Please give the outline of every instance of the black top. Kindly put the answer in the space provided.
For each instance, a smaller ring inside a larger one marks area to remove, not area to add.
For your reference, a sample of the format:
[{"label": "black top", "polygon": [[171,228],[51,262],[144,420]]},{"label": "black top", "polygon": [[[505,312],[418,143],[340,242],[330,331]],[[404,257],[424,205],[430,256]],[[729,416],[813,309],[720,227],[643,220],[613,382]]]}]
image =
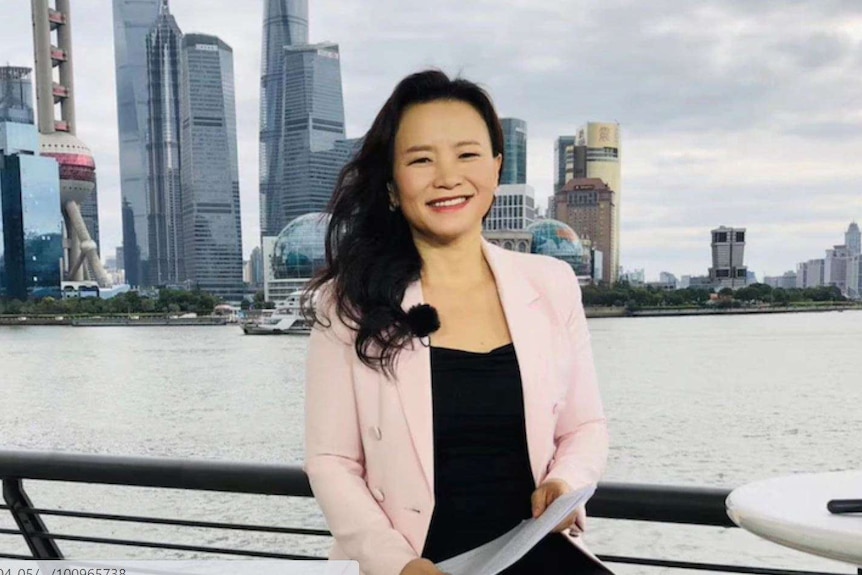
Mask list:
[{"label": "black top", "polygon": [[[433,403],[435,507],[422,556],[436,563],[481,545],[503,534],[531,515],[531,495],[535,488],[528,454],[521,377],[514,346],[510,343],[486,353],[431,347],[432,393]],[[607,573],[559,534],[549,534],[523,558],[503,572],[507,575],[545,573]]]}]

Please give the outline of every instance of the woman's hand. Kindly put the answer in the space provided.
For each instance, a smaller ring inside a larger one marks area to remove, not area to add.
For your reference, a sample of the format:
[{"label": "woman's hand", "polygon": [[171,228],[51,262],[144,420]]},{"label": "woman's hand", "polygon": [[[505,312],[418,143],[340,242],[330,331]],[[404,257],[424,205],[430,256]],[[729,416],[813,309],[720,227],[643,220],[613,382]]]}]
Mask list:
[{"label": "woman's hand", "polygon": [[446,575],[438,569],[434,563],[427,559],[423,558],[417,558],[407,563],[400,573],[400,575]]},{"label": "woman's hand", "polygon": [[[534,491],[531,497],[532,511],[533,518],[539,517],[552,502],[562,495],[572,490],[568,483],[561,479],[552,479],[544,482]],[[583,506],[581,506],[554,528],[553,532],[558,533],[568,529],[571,536],[577,536],[585,531],[586,523],[586,514]]]}]

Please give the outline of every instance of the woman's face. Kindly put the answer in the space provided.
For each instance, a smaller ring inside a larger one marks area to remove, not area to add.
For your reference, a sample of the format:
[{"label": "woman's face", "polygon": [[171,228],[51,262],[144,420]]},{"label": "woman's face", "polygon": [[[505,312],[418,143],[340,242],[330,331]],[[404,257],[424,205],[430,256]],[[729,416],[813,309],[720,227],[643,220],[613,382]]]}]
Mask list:
[{"label": "woman's face", "polygon": [[395,138],[393,199],[399,206],[412,229],[415,238],[434,244],[444,244],[473,233],[481,234],[482,218],[490,208],[498,182],[498,175],[503,156],[493,154],[488,128],[481,116],[472,106],[460,101],[436,101],[410,106],[403,115]]}]

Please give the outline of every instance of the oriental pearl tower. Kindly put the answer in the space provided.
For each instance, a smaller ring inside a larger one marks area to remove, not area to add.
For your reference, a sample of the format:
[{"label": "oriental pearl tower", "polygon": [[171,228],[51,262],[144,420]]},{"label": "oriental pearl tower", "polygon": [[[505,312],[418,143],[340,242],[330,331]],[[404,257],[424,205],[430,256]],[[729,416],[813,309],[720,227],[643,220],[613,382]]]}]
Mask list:
[{"label": "oriental pearl tower", "polygon": [[[64,248],[64,279],[71,281],[83,281],[88,266],[100,287],[110,287],[111,282],[100,261],[96,244],[90,236],[81,214],[80,205],[96,187],[95,164],[91,152],[76,136],[75,97],[73,81],[70,0],[54,0],[53,8],[47,0],[32,0],[32,12],[34,39],[36,89],[39,131],[41,135],[41,155],[55,158],[59,165],[61,205],[65,223]],[[59,119],[54,115],[58,103],[60,114]]]}]

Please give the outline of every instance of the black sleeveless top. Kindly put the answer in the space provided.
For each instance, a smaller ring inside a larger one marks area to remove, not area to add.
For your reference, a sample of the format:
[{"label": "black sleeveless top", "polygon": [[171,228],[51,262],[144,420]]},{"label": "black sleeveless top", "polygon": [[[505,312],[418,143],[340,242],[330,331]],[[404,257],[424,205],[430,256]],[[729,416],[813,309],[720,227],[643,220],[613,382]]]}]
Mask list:
[{"label": "black sleeveless top", "polygon": [[[434,448],[434,482],[436,503],[422,556],[436,563],[481,545],[505,533],[531,515],[531,495],[535,488],[528,454],[521,377],[514,346],[510,343],[486,353],[431,347]],[[588,573],[608,573],[558,533],[547,536],[523,558],[503,572],[507,575],[545,573]]]}]

